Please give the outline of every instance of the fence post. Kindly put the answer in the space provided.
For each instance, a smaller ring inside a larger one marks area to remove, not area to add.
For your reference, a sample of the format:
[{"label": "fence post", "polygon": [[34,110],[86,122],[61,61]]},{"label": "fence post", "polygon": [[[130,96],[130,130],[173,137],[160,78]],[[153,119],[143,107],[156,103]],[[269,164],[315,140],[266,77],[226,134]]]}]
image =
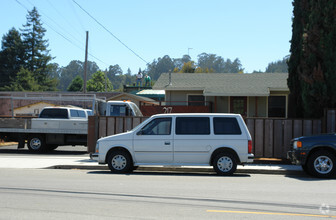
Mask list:
[{"label": "fence post", "polygon": [[94,153],[95,149],[96,142],[98,138],[98,134],[99,122],[98,123],[99,117],[97,116],[89,116],[88,119],[88,130],[87,141],[88,147],[87,149],[88,153]]}]

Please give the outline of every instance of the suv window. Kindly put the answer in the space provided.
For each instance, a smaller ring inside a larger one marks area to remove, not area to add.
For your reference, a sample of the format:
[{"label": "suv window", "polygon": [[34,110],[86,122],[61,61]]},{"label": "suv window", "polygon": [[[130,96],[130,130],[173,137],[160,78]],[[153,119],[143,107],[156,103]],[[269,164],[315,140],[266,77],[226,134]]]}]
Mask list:
[{"label": "suv window", "polygon": [[179,135],[206,135],[210,134],[210,121],[208,117],[177,117],[176,120],[176,134]]},{"label": "suv window", "polygon": [[67,119],[68,117],[68,113],[67,109],[44,109],[39,116],[39,118],[52,118],[63,119]]},{"label": "suv window", "polygon": [[171,118],[156,118],[158,119],[154,119],[144,126],[138,134],[139,135],[170,135],[171,133]]},{"label": "suv window", "polygon": [[82,110],[80,110],[70,109],[70,113],[71,117],[75,117],[86,118],[85,112]]},{"label": "suv window", "polygon": [[214,123],[214,134],[217,135],[240,135],[241,133],[241,131],[238,123],[236,118],[222,117],[214,117],[213,121]]}]

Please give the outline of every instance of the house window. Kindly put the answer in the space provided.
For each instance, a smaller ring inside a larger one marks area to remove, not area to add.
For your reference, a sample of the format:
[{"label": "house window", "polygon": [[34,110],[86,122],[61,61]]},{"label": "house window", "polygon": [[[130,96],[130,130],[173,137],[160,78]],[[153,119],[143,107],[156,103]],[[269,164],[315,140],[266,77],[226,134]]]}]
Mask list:
[{"label": "house window", "polygon": [[188,105],[191,106],[204,106],[205,104],[205,97],[202,95],[189,95],[188,98]]},{"label": "house window", "polygon": [[268,99],[268,117],[286,117],[286,97],[284,96],[270,96]]},{"label": "house window", "polygon": [[231,97],[231,113],[241,114],[242,116],[246,116],[247,114],[247,98],[245,97]]}]

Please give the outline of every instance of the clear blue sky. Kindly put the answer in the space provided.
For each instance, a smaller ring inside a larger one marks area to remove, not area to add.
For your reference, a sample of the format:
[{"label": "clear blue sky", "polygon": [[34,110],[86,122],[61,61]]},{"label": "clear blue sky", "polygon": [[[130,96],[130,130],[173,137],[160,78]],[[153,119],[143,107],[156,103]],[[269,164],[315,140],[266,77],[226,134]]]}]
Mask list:
[{"label": "clear blue sky", "polygon": [[[173,0],[167,1],[153,0],[74,0],[80,5],[119,39],[146,61],[151,63],[154,59],[168,55],[172,58],[180,58],[188,52],[193,60],[197,62],[197,56],[203,52],[215,54],[224,58],[233,60],[238,57],[247,73],[256,70],[264,71],[268,63],[279,60],[289,54],[291,34],[291,24],[293,6],[291,0]],[[71,60],[79,60],[84,61],[85,51],[85,32],[89,30],[89,53],[95,57],[89,56],[89,60],[96,62],[102,70],[111,65],[119,64],[125,73],[129,67],[134,75],[140,69],[145,69],[146,63],[136,56],[100,26],[71,0],[1,0],[0,15],[1,24],[0,29],[1,37],[13,27],[19,29],[26,23],[27,7],[30,11],[35,5],[40,13],[43,25],[47,30],[45,38],[49,40],[50,54],[56,58],[52,61],[66,67]]]}]

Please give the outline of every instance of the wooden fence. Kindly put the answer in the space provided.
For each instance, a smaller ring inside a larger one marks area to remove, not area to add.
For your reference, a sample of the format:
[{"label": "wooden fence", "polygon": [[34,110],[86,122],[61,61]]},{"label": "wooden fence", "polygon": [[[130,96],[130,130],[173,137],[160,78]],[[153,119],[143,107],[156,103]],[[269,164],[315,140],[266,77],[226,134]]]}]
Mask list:
[{"label": "wooden fence", "polygon": [[[327,110],[324,119],[282,119],[260,118],[246,118],[245,121],[252,137],[253,143],[253,152],[258,159],[263,157],[270,158],[277,158],[282,159],[286,158],[286,153],[290,147],[290,142],[294,137],[298,137],[307,135],[336,132],[336,110]],[[123,117],[89,116],[88,137],[88,152],[94,152],[96,141],[98,138],[124,132],[133,128],[149,117]]]},{"label": "wooden fence", "polygon": [[289,119],[246,119],[246,123],[252,137],[253,143],[253,147],[254,153],[257,158],[263,157],[270,158],[286,158],[286,153],[290,147],[290,142],[294,137],[298,137],[306,135],[319,134],[322,132],[322,120],[311,120]]}]

